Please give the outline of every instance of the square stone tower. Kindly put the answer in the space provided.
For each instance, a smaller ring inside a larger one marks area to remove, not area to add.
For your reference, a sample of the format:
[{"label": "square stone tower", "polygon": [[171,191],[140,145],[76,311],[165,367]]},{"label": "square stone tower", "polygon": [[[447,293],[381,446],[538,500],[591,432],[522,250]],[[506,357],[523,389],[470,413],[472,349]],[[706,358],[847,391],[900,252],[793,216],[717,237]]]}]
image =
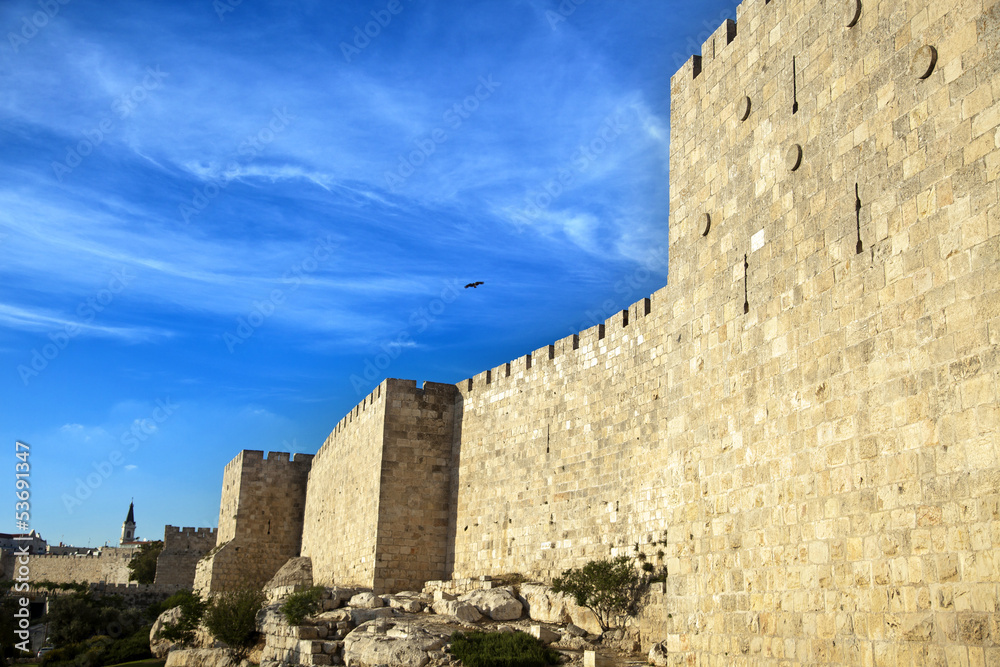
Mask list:
[{"label": "square stone tower", "polygon": [[225,468],[216,547],[198,563],[195,578],[195,590],[212,593],[246,587],[261,588],[289,558],[299,555],[307,480],[313,455],[273,452],[265,459],[263,451],[243,450]]}]

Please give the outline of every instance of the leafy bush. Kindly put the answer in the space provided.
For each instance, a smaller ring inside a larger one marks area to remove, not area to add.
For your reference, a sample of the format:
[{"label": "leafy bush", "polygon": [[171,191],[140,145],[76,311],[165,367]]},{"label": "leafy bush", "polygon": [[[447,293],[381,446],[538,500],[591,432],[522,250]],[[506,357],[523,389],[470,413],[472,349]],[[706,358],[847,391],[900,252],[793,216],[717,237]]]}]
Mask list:
[{"label": "leafy bush", "polygon": [[290,625],[296,626],[301,624],[304,618],[315,613],[320,607],[320,602],[325,589],[321,586],[315,586],[307,590],[294,593],[289,596],[281,606],[281,611]]},{"label": "leafy bush", "polygon": [[638,613],[641,600],[651,580],[661,580],[664,574],[653,572],[651,564],[641,571],[635,566],[635,559],[628,556],[620,556],[611,560],[591,561],[582,567],[565,570],[561,576],[554,579],[552,587],[555,592],[572,596],[576,603],[593,611],[604,629],[621,626],[627,617],[634,616]]},{"label": "leafy bush", "polygon": [[181,617],[178,621],[165,623],[157,637],[170,641],[191,642],[194,638],[194,633],[203,618],[208,603],[191,591],[181,591],[176,593],[159,605],[160,613],[176,607],[182,608]]},{"label": "leafy bush", "polygon": [[523,632],[503,633],[488,633],[476,631],[468,633],[455,632],[451,637],[451,653],[460,660],[465,667],[542,667],[558,663],[559,653],[543,646],[538,640]]},{"label": "leafy bush", "polygon": [[209,603],[203,618],[204,624],[215,638],[227,644],[234,661],[238,662],[245,658],[255,643],[257,635],[256,626],[256,615],[263,605],[266,598],[262,591],[250,588],[220,593]]}]

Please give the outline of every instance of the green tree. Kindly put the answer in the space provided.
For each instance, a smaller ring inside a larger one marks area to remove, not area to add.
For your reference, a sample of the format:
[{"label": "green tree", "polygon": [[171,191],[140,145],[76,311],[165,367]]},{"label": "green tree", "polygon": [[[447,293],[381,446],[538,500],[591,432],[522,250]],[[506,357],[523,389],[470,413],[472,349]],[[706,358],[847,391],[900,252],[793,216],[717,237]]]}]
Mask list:
[{"label": "green tree", "polygon": [[203,619],[204,624],[214,637],[228,645],[234,662],[238,662],[244,659],[257,641],[256,616],[265,602],[264,593],[259,590],[246,588],[222,593],[213,598],[205,612]]},{"label": "green tree", "polygon": [[156,571],[156,565],[159,554],[163,551],[163,541],[155,541],[142,544],[138,552],[133,557],[128,564],[130,573],[129,580],[144,584],[150,584],[154,583]]},{"label": "green tree", "polygon": [[639,610],[642,598],[651,580],[662,578],[661,574],[641,570],[636,567],[636,559],[628,556],[619,556],[611,560],[591,561],[582,567],[565,570],[560,577],[554,578],[552,587],[555,592],[569,595],[580,605],[592,610],[603,628],[620,627],[627,617],[635,616]]}]

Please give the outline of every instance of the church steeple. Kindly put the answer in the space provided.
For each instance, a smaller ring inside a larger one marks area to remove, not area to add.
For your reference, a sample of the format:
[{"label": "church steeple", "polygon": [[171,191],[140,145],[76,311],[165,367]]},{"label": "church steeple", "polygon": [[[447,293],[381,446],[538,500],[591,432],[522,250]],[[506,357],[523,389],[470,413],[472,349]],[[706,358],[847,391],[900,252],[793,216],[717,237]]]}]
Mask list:
[{"label": "church steeple", "polygon": [[135,537],[134,503],[130,502],[128,513],[122,527],[121,544],[134,541]]}]

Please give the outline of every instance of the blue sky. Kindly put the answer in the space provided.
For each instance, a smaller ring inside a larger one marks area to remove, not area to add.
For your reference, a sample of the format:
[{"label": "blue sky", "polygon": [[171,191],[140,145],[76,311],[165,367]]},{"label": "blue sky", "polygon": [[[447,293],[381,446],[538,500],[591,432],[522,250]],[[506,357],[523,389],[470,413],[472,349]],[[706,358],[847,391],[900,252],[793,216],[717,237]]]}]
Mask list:
[{"label": "blue sky", "polygon": [[[94,546],[117,541],[130,499],[135,499],[139,537],[162,538],[163,525],[216,526],[223,467],[241,448],[314,453],[336,422],[385,376],[454,383],[600,321],[667,283],[669,78],[726,17],[735,18],[735,1],[591,0],[265,2],[261,0],[179,0],[138,3],[38,0],[0,3],[0,402],[0,443],[9,448],[12,487],[16,439],[30,444],[31,526],[50,542]],[[13,487],[1,531],[15,532]]]}]

